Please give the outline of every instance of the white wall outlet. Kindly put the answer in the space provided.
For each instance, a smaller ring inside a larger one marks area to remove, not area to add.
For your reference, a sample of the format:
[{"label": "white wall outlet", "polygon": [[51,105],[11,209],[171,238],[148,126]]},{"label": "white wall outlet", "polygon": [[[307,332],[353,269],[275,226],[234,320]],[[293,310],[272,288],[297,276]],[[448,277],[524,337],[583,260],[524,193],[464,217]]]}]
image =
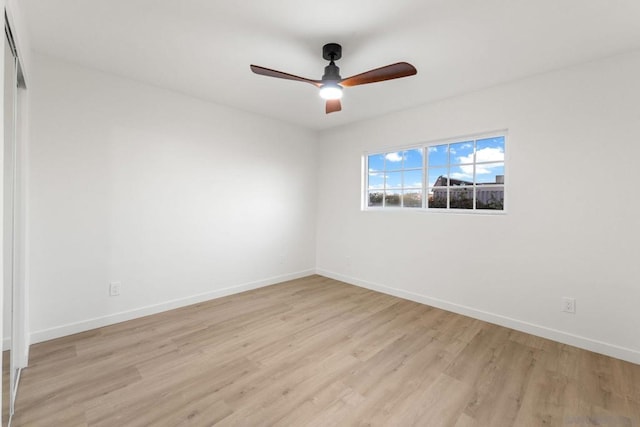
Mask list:
[{"label": "white wall outlet", "polygon": [[121,283],[119,282],[111,282],[109,286],[109,295],[112,296],[119,296],[121,291]]},{"label": "white wall outlet", "polygon": [[565,312],[573,314],[577,313],[576,312],[576,302],[575,298],[566,297],[562,297],[562,311]]}]

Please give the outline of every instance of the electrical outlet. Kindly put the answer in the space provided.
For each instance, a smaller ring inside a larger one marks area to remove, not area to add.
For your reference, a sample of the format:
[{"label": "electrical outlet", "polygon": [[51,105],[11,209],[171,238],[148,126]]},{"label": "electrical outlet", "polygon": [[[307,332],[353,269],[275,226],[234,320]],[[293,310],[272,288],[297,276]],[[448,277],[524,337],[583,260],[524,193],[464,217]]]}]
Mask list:
[{"label": "electrical outlet", "polygon": [[575,298],[563,297],[562,300],[562,311],[565,312],[573,314],[577,313],[576,312],[576,302]]},{"label": "electrical outlet", "polygon": [[109,295],[112,296],[118,296],[120,295],[121,287],[121,283],[119,282],[111,282],[109,286]]}]

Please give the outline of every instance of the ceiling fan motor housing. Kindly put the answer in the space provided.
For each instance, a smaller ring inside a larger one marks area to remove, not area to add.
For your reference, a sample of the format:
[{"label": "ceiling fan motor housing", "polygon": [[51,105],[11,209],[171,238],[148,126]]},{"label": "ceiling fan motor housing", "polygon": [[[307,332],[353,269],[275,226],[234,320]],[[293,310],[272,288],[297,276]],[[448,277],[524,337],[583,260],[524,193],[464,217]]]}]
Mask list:
[{"label": "ceiling fan motor housing", "polygon": [[330,81],[334,81],[338,82],[342,80],[340,75],[339,72],[339,67],[335,65],[332,61],[329,65],[325,67],[324,75],[322,76],[322,80],[323,82]]}]

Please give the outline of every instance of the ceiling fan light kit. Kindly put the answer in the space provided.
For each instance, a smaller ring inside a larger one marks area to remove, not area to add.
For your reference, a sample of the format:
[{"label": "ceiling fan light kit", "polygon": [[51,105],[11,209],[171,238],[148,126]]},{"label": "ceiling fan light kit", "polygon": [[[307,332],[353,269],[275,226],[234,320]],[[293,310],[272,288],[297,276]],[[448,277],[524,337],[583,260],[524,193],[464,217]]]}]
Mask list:
[{"label": "ceiling fan light kit", "polygon": [[342,98],[342,94],[343,88],[339,84],[332,82],[325,83],[320,89],[319,92],[320,97],[326,100],[334,100]]},{"label": "ceiling fan light kit", "polygon": [[325,67],[324,74],[321,80],[317,80],[309,79],[255,65],[250,66],[251,70],[256,74],[290,80],[305,82],[313,85],[319,88],[319,95],[326,100],[326,114],[342,110],[340,100],[342,98],[343,88],[411,76],[417,73],[416,68],[410,64],[405,62],[400,62],[364,72],[344,79],[339,74],[340,69],[334,63],[342,57],[342,47],[336,43],[330,43],[323,46],[323,58],[331,62]]}]

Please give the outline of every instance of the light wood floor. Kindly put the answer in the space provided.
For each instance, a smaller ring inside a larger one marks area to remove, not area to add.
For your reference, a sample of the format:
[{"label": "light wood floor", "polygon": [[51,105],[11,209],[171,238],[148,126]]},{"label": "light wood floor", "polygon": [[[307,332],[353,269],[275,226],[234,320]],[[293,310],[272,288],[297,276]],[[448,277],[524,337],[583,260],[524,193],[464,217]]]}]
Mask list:
[{"label": "light wood floor", "polygon": [[30,368],[24,369],[13,426],[271,426],[341,426],[364,425],[387,426],[640,426],[640,366],[628,363],[412,302],[362,289],[316,275],[31,346]]}]

